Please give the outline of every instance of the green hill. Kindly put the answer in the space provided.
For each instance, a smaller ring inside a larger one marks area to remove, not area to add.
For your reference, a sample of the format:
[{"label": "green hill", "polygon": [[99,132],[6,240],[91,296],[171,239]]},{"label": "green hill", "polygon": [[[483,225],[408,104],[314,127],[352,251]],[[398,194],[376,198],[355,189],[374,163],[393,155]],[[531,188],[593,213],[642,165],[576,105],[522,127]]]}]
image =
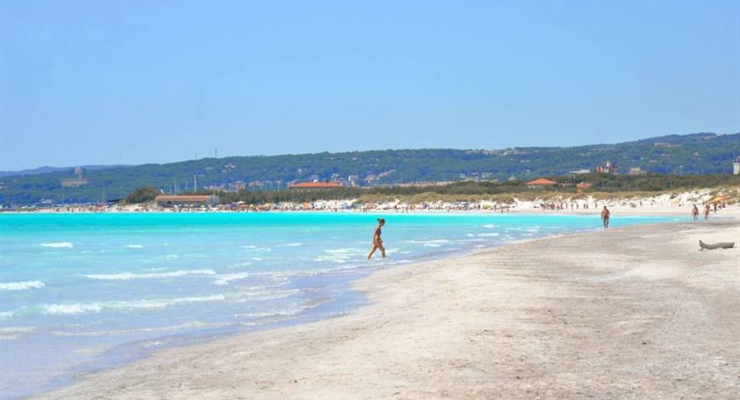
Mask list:
[{"label": "green hill", "polygon": [[[427,181],[497,180],[504,181],[512,177],[523,180],[544,176],[560,176],[576,170],[593,170],[609,162],[624,174],[632,168],[638,168],[652,174],[732,174],[733,159],[740,154],[740,133],[720,135],[711,133],[687,135],[673,135],[611,145],[592,145],[563,148],[532,147],[491,150],[420,149],[416,150],[383,150],[358,152],[216,158],[208,158],[177,163],[116,167],[83,171],[82,176],[75,175],[75,168],[32,175],[6,173],[0,180],[0,204],[6,206],[38,203],[43,200],[53,203],[81,203],[120,199],[138,187],[152,186],[166,193],[192,191],[196,183],[199,189],[247,190],[274,190],[286,188],[293,181],[337,181],[348,185],[364,187]],[[63,179],[71,187],[63,187]]]}]

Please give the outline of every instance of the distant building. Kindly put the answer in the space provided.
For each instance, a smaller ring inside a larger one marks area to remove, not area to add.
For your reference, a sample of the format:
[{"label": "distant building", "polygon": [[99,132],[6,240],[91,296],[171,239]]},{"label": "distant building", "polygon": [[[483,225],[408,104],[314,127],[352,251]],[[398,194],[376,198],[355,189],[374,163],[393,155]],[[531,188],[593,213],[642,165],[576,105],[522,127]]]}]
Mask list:
[{"label": "distant building", "polygon": [[230,183],[229,184],[229,191],[232,192],[237,192],[242,190],[246,190],[247,186],[247,183],[242,181],[238,181]]},{"label": "distant building", "polygon": [[527,187],[531,189],[538,189],[554,185],[556,185],[556,182],[547,179],[541,178],[542,179],[537,179],[526,183]]},{"label": "distant building", "polygon": [[630,175],[646,175],[647,173],[648,172],[643,170],[639,167],[633,167],[632,169],[631,167],[628,173]]},{"label": "distant building", "polygon": [[83,186],[88,184],[88,180],[84,178],[80,177],[78,178],[62,179],[60,183],[61,183],[62,187],[68,187],[66,188],[73,187],[71,188]]},{"label": "distant building", "polygon": [[261,181],[250,181],[247,186],[252,190],[271,190],[280,189],[283,181],[277,180],[274,181],[270,180],[265,180]]},{"label": "distant building", "polygon": [[74,171],[75,176],[77,177],[73,178],[61,179],[60,183],[61,183],[62,187],[67,187],[67,188],[71,187],[73,188],[83,186],[88,184],[88,180],[85,178],[83,178],[84,168],[80,167],[76,167]]},{"label": "distant building", "polygon": [[321,190],[342,188],[344,186],[337,182],[303,182],[297,183],[290,185],[290,190]]},{"label": "distant building", "polygon": [[736,175],[740,175],[740,156],[739,156],[735,158],[733,165],[733,174]]},{"label": "distant building", "polygon": [[349,186],[354,187],[358,186],[359,176],[357,175],[350,175],[347,179]]},{"label": "distant building", "polygon": [[613,164],[609,161],[607,161],[604,166],[599,166],[596,168],[596,172],[600,173],[615,174],[619,174],[619,166],[615,164]]}]

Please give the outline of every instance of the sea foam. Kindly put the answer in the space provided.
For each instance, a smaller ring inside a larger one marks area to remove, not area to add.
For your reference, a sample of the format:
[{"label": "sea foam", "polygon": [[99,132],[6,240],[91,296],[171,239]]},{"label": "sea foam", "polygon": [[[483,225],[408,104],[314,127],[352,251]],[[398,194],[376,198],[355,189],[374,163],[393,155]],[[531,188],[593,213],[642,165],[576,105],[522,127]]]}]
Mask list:
[{"label": "sea foam", "polygon": [[84,275],[86,278],[98,280],[122,280],[145,279],[157,279],[179,277],[190,275],[216,275],[215,271],[208,269],[204,269],[202,270],[181,270],[169,272],[155,273],[136,273],[128,272],[116,274],[94,274]]},{"label": "sea foam", "polygon": [[36,328],[30,327],[0,327],[0,340],[16,340],[24,337],[24,334],[30,333],[36,331]]},{"label": "sea foam", "polygon": [[240,273],[221,275],[218,279],[213,282],[216,285],[228,285],[230,282],[235,281],[247,279],[254,276],[254,273],[245,272],[244,273]]},{"label": "sea foam", "polygon": [[51,331],[50,334],[57,336],[91,336],[89,337],[100,336],[117,335],[132,334],[152,332],[163,332],[184,330],[200,328],[215,328],[229,325],[225,323],[209,323],[197,321],[194,321],[178,325],[157,327],[140,328],[120,330],[98,331],[91,331],[87,332],[81,331]]},{"label": "sea foam", "polygon": [[46,286],[44,283],[39,281],[27,281],[23,282],[0,283],[0,291],[14,291],[34,289],[40,289]]},{"label": "sea foam", "polygon": [[45,313],[53,315],[69,315],[97,313],[107,310],[123,310],[146,309],[157,309],[186,304],[204,302],[225,301],[227,296],[221,295],[212,295],[210,296],[203,296],[187,297],[167,299],[159,299],[128,301],[104,302],[57,304],[44,305],[43,309]]},{"label": "sea foam", "polygon": [[44,243],[40,244],[41,246],[51,248],[72,248],[74,247],[72,243],[70,242],[56,242],[54,243]]}]

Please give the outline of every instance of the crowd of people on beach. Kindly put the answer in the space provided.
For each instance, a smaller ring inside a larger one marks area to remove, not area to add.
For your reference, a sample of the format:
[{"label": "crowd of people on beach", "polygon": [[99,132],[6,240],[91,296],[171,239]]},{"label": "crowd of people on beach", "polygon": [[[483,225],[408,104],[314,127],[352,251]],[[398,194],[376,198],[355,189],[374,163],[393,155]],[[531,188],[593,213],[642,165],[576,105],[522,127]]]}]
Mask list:
[{"label": "crowd of people on beach", "polygon": [[[514,199],[508,202],[484,201],[420,202],[416,203],[397,200],[370,202],[361,202],[355,199],[341,200],[326,200],[300,203],[288,202],[261,204],[230,203],[213,206],[206,206],[195,204],[179,204],[164,206],[153,203],[133,205],[103,205],[99,204],[40,207],[4,208],[0,212],[48,212],[73,213],[134,212],[171,212],[178,213],[201,212],[379,212],[402,213],[435,212],[482,212],[491,213],[528,212],[574,212],[581,213],[597,210],[604,206],[635,209],[670,208],[682,207],[685,203],[660,199],[611,199],[599,200],[590,198],[574,200],[570,199],[538,200],[527,201]],[[704,219],[708,219],[710,212],[717,212],[728,205],[725,201],[705,201],[701,211],[704,215]],[[694,203],[691,209],[691,215],[698,220],[700,213],[699,207]]]}]

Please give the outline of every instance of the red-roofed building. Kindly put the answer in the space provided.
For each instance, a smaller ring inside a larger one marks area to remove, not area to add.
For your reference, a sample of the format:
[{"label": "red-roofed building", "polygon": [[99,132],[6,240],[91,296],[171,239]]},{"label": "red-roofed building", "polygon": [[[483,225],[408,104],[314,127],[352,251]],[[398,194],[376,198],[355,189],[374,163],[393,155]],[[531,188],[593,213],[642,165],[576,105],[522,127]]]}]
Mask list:
[{"label": "red-roofed building", "polygon": [[299,183],[292,184],[289,188],[292,190],[321,190],[342,188],[343,186],[342,184],[335,182],[303,182]]},{"label": "red-roofed building", "polygon": [[534,180],[526,183],[527,186],[531,189],[541,188],[549,186],[556,185],[556,182],[547,179],[541,178],[540,179]]}]

